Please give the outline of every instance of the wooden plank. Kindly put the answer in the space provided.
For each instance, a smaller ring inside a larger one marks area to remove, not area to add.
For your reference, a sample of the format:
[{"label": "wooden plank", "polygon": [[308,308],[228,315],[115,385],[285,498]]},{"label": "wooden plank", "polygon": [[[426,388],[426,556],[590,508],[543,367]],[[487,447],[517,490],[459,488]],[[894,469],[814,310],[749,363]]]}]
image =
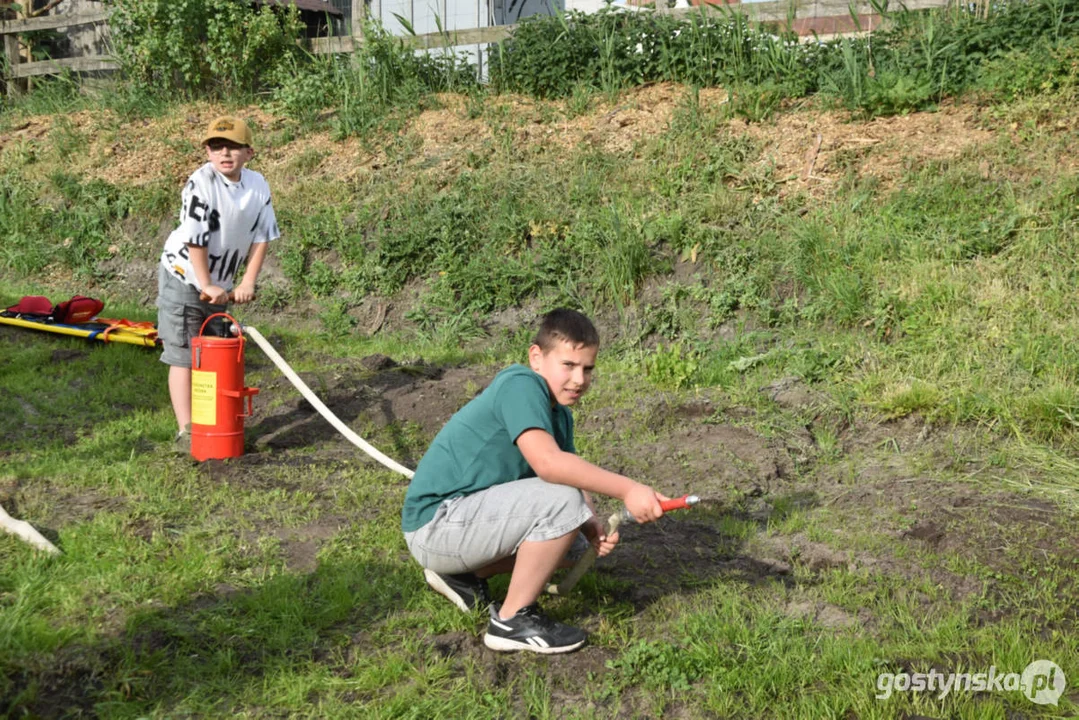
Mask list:
[{"label": "wooden plank", "polygon": [[80,72],[117,70],[120,64],[106,56],[90,56],[92,57],[70,58],[33,62],[20,64],[15,68],[14,77],[21,78],[41,75],[58,74],[66,70]]},{"label": "wooden plank", "polygon": [[416,49],[432,49],[462,45],[497,43],[509,37],[518,25],[505,25],[452,31],[412,36],[402,36],[401,39],[406,46]]},{"label": "wooden plank", "polygon": [[[4,55],[9,68],[17,69],[20,62],[19,43],[16,35],[5,35],[3,39],[4,41]],[[19,94],[21,90],[19,82],[12,75],[5,78],[6,89],[8,96],[15,96]]]},{"label": "wooden plank", "polygon": [[311,52],[315,54],[345,54],[353,52],[355,45],[353,36],[344,36],[342,37],[324,37],[310,38],[308,42]]},{"label": "wooden plank", "polygon": [[6,35],[12,33],[21,33],[65,27],[70,27],[107,22],[110,13],[104,11],[72,15],[54,15],[38,18],[10,20],[0,22],[0,35]]}]

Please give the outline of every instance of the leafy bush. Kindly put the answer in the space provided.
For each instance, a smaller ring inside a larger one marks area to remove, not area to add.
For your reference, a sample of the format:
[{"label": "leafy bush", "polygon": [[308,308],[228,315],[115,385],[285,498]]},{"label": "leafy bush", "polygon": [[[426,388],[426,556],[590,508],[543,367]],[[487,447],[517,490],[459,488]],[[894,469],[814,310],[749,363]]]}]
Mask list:
[{"label": "leafy bush", "polygon": [[268,5],[256,6],[242,0],[113,0],[109,23],[117,57],[128,77],[138,85],[174,87],[178,85],[190,93],[247,94],[260,89],[279,63],[287,62],[299,49],[296,43],[302,26],[296,6],[281,7]]},{"label": "leafy bush", "polygon": [[[963,6],[939,10],[886,12],[889,24],[870,38],[845,38],[825,43],[801,43],[791,34],[752,25],[745,15],[727,10],[703,9],[680,20],[670,16],[605,9],[589,16],[578,12],[528,19],[491,55],[490,76],[494,88],[541,97],[569,97],[585,85],[612,93],[624,87],[662,80],[681,82],[698,87],[723,85],[735,89],[733,112],[752,121],[766,119],[784,99],[824,91],[861,115],[870,116],[900,113],[932,106],[943,97],[965,92],[986,72],[998,78],[988,84],[1031,89],[1040,74],[1050,90],[1075,81],[1075,52],[1065,43],[1079,33],[1079,0],[1006,0],[994,6],[994,14],[985,21]],[[1037,48],[1026,69],[1011,77],[1000,63]]]},{"label": "leafy bush", "polygon": [[664,79],[702,86],[732,83],[757,83],[783,80],[788,88],[803,92],[814,85],[811,69],[816,49],[799,44],[792,36],[777,36],[751,26],[744,15],[707,9],[681,20],[668,15],[623,12],[607,7],[592,15],[574,11],[552,17],[535,17],[524,20],[510,39],[501,44],[491,57],[490,74],[492,85],[502,91],[522,92],[539,97],[569,97],[582,83],[611,92],[620,88]]},{"label": "leafy bush", "polygon": [[987,63],[981,72],[976,87],[1007,100],[1043,93],[1079,88],[1079,38],[1058,43],[1045,40],[1026,50],[1013,50]]}]

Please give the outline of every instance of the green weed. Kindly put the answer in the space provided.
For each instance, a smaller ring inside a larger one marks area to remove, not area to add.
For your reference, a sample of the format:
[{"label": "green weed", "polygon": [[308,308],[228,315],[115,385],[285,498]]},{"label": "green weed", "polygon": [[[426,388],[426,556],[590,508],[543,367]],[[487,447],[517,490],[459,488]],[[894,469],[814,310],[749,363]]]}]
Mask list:
[{"label": "green weed", "polygon": [[650,381],[662,388],[678,389],[690,386],[699,369],[699,361],[695,353],[691,350],[684,349],[680,343],[674,343],[666,347],[661,344],[645,357],[645,372]]},{"label": "green weed", "polygon": [[682,648],[666,643],[639,641],[628,648],[615,660],[608,661],[607,666],[619,672],[624,683],[634,685],[639,684],[650,690],[674,695],[689,690],[691,686],[702,674],[700,660]]},{"label": "green weed", "polygon": [[341,338],[351,333],[356,323],[355,319],[348,312],[348,306],[346,302],[340,299],[333,299],[324,304],[317,317],[322,327],[322,331],[328,338]]}]

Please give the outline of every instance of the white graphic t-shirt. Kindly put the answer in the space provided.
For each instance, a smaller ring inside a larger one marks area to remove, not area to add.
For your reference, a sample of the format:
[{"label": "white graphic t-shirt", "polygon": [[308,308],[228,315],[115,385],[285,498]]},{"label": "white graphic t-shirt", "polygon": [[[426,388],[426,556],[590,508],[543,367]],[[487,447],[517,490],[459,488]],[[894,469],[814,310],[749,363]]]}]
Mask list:
[{"label": "white graphic t-shirt", "polygon": [[252,243],[273,241],[280,236],[267,182],[260,173],[243,168],[239,182],[232,182],[219,173],[208,162],[191,175],[182,193],[182,207],[179,226],[167,238],[160,262],[174,277],[201,291],[189,257],[188,246],[193,245],[207,248],[211,283],[225,290],[233,289],[236,274],[246,261]]}]

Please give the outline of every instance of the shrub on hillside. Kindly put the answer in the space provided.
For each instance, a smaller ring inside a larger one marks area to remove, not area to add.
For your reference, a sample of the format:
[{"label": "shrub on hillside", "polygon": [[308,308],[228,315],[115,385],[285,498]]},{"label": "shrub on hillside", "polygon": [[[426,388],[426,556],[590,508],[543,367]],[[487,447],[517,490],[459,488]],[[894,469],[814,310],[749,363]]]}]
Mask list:
[{"label": "shrub on hillside", "polygon": [[300,36],[302,26],[296,7],[256,6],[242,0],[113,0],[109,23],[116,54],[129,79],[138,85],[157,90],[178,87],[192,94],[247,94],[260,89],[274,69],[299,51],[296,41]]},{"label": "shrub on hillside", "polygon": [[812,86],[811,69],[816,49],[798,44],[791,35],[777,36],[753,27],[742,14],[707,10],[682,19],[651,13],[630,13],[606,8],[592,15],[573,11],[554,17],[530,18],[521,24],[510,39],[491,52],[490,75],[492,84],[499,90],[525,93],[539,97],[567,97],[582,83],[611,91],[624,87],[666,79],[701,86],[750,82],[780,81],[797,85],[801,93]]},{"label": "shrub on hillside", "polygon": [[[751,25],[744,14],[723,10],[703,10],[681,18],[644,12],[625,12],[608,8],[589,16],[578,12],[527,20],[491,54],[490,75],[494,88],[541,97],[567,97],[582,85],[610,91],[654,81],[669,80],[699,86],[768,86],[770,95],[801,96],[822,90],[863,115],[890,114],[925,108],[971,87],[988,65],[1000,76],[996,61],[1040,47],[1058,47],[1079,36],[1079,0],[1003,0],[986,21],[964,7],[914,12],[887,12],[889,27],[868,37],[845,38],[825,43],[800,42],[791,34]],[[1032,61],[1067,76],[1070,55],[1042,50]],[[1030,80],[1019,77],[1006,80],[1029,86]]]},{"label": "shrub on hillside", "polygon": [[1028,51],[1014,50],[986,64],[980,74],[976,87],[1008,100],[1039,93],[1060,91],[1079,88],[1079,37],[1058,43],[1042,42]]}]

